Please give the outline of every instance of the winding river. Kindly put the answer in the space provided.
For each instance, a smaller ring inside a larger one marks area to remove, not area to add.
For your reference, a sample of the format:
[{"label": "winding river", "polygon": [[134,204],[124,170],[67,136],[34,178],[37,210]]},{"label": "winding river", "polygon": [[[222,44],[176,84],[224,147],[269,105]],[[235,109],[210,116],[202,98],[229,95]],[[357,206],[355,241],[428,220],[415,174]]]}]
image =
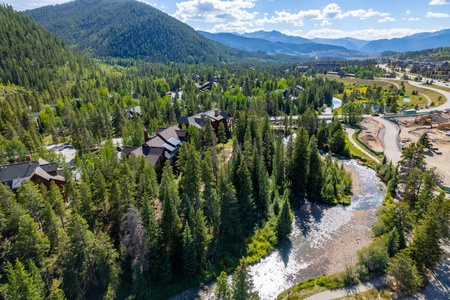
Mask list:
[{"label": "winding river", "polygon": [[[372,169],[359,165],[352,160],[342,162],[355,171],[361,183],[359,193],[352,196],[351,205],[347,207],[341,206],[327,206],[309,202],[297,205],[293,210],[294,214],[294,222],[293,229],[288,241],[284,242],[268,256],[250,268],[253,277],[255,288],[259,293],[261,299],[273,299],[284,290],[302,281],[326,273],[330,270],[339,269],[338,265],[333,267],[334,261],[333,256],[342,255],[342,253],[332,253],[342,249],[334,245],[337,239],[341,239],[344,234],[351,237],[353,232],[357,236],[356,231],[362,231],[369,235],[370,228],[375,216],[375,209],[380,206],[385,196],[385,188]],[[367,221],[355,225],[352,221],[357,210],[368,210],[372,213],[365,214]],[[354,244],[354,241],[347,241],[341,240],[341,242]]]},{"label": "winding river", "polygon": [[[273,299],[284,290],[300,282],[325,273],[331,273],[344,270],[346,266],[354,263],[356,250],[364,246],[363,240],[368,243],[371,225],[375,218],[375,211],[381,204],[385,196],[385,186],[376,175],[374,170],[358,164],[353,160],[345,160],[341,162],[353,170],[353,176],[358,179],[356,192],[352,197],[351,205],[346,207],[340,205],[336,206],[326,206],[307,201],[298,204],[293,208],[294,218],[292,232],[287,240],[279,245],[270,255],[250,267],[255,289],[263,300]],[[171,299],[214,299],[213,292],[215,285],[211,284],[208,292],[189,291]]]}]

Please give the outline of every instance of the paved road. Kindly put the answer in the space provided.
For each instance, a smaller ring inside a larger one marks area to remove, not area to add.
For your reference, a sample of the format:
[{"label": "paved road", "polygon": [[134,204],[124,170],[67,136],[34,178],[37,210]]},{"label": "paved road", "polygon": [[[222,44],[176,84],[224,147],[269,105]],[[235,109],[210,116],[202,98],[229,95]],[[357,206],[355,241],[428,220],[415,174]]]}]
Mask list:
[{"label": "paved road", "polygon": [[350,128],[346,128],[347,134],[348,132],[348,137],[351,143],[362,152],[379,164],[381,163],[381,161],[365,149],[358,144],[353,138],[353,135],[355,131],[355,129]]},{"label": "paved road", "polygon": [[431,90],[437,92],[441,94],[445,97],[447,98],[447,100],[444,104],[434,107],[427,109],[419,110],[422,112],[430,111],[435,110],[442,110],[448,108],[450,108],[450,92],[435,88],[432,87],[432,85],[425,85],[420,82],[411,81],[407,81],[410,82],[408,83],[416,87],[418,87]]},{"label": "paved road", "polygon": [[384,152],[387,158],[395,165],[401,158],[401,151],[399,147],[399,132],[400,128],[395,124],[383,118],[377,118],[375,119],[385,127],[382,129],[382,133],[380,137],[383,143],[385,149]]},{"label": "paved road", "polygon": [[305,299],[308,300],[326,300],[340,298],[360,293],[365,292],[372,289],[381,287],[381,286],[386,284],[386,280],[385,277],[380,277],[367,282],[363,283],[357,285],[339,289],[331,290],[324,291],[311,296]]}]

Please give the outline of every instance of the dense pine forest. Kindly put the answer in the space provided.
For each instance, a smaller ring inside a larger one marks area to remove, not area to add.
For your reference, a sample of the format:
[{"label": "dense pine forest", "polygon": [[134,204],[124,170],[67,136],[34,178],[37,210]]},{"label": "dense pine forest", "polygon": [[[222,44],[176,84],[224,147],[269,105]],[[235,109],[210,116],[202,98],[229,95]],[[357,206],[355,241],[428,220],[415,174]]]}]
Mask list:
[{"label": "dense pine forest", "polygon": [[[258,299],[252,292],[247,267],[274,249],[291,231],[293,205],[306,199],[332,205],[349,202],[352,184],[350,176],[333,155],[349,156],[345,132],[340,120],[336,116],[329,122],[318,122],[317,116],[324,107],[331,105],[333,96],[345,93],[344,83],[304,73],[295,64],[248,61],[223,65],[177,63],[177,58],[169,57],[170,64],[128,59],[110,58],[98,61],[75,52],[36,23],[6,6],[0,6],[1,63],[0,90],[0,161],[2,165],[24,162],[29,155],[33,161],[41,158],[59,164],[66,183],[43,185],[24,180],[14,193],[8,185],[0,185],[0,272],[1,296],[6,299],[165,299],[173,294],[219,276],[224,298]],[[408,206],[397,216],[399,202],[389,200],[381,216],[407,218],[378,224],[377,238],[383,246],[392,245],[391,257],[400,249],[405,248],[416,220],[424,226],[413,228],[419,232],[433,229],[432,217],[444,219],[442,206],[431,205],[444,197],[426,193],[433,176],[421,164],[412,166],[421,153],[419,148],[411,160],[404,159],[398,172],[386,163],[378,170],[394,195],[398,182],[405,184]],[[189,138],[179,149],[173,164],[167,161],[159,172],[149,160],[141,156],[119,154],[111,138],[123,138],[123,146],[141,146],[145,141],[144,129],[152,137],[161,128],[178,125],[179,118],[215,108],[230,115],[232,120],[228,133],[222,126],[215,131],[208,121],[203,129],[181,126]],[[59,156],[44,147],[52,143],[70,143],[78,152],[70,166]],[[373,72],[374,66],[365,61],[347,65],[350,70]],[[410,246],[413,259],[419,262],[423,238]],[[434,259],[416,267],[422,274],[436,263]],[[269,118],[273,116],[284,116],[275,131]],[[230,288],[225,282],[226,272],[236,271]],[[394,262],[387,263],[388,256],[383,252],[383,261],[394,273]],[[141,114],[130,116],[129,109],[140,106]],[[210,82],[210,89],[200,90],[196,84]],[[423,211],[413,210],[417,203],[427,204]],[[194,62],[208,61],[199,53]],[[438,236],[446,237],[444,226]],[[350,97],[345,102],[353,105],[354,98]]]}]

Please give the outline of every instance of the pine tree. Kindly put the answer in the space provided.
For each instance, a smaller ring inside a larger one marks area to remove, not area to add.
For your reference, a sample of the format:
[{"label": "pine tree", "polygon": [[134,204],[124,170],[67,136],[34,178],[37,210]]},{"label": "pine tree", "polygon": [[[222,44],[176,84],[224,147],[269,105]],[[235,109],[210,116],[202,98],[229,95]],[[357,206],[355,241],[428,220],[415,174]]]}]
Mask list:
[{"label": "pine tree", "polygon": [[321,194],[323,186],[322,167],[322,163],[319,152],[318,152],[316,136],[312,136],[309,145],[308,149],[309,155],[309,171],[307,185],[307,194],[309,199],[314,200],[318,200],[321,198]]},{"label": "pine tree", "polygon": [[277,220],[276,228],[278,240],[279,241],[283,240],[284,238],[288,236],[292,229],[292,216],[290,206],[288,200],[287,191],[286,191],[284,196],[283,197],[283,203],[282,207],[281,212],[278,217]]},{"label": "pine tree", "polygon": [[227,143],[227,138],[226,133],[225,126],[223,122],[220,122],[218,129],[217,138],[219,143],[223,143],[223,144]]},{"label": "pine tree", "polygon": [[253,281],[249,273],[248,269],[248,265],[245,259],[242,258],[239,265],[236,269],[233,275],[232,286],[233,300],[254,300],[259,299],[257,292],[253,292],[254,287],[253,285]]},{"label": "pine tree", "polygon": [[38,228],[38,224],[34,222],[33,218],[29,214],[25,214],[20,217],[18,233],[15,242],[13,246],[13,256],[23,261],[32,260],[39,267],[43,267],[45,263],[45,260],[50,248],[50,243],[48,239]]},{"label": "pine tree", "polygon": [[215,292],[215,296],[217,300],[231,300],[232,298],[232,293],[230,287],[228,283],[228,277],[226,273],[222,271],[219,277],[217,277],[217,286]]},{"label": "pine tree", "polygon": [[399,252],[389,261],[387,269],[387,274],[395,278],[401,290],[408,293],[412,293],[416,292],[420,289],[422,282],[421,276],[418,271],[414,260],[410,256],[409,249],[404,249]]},{"label": "pine tree", "polygon": [[273,168],[274,158],[273,158],[275,150],[275,140],[273,131],[271,126],[269,117],[266,115],[263,120],[262,127],[262,135],[261,133],[262,139],[262,154],[264,161],[264,163],[268,172],[269,176],[273,173]]},{"label": "pine tree", "polygon": [[416,261],[418,266],[419,270],[423,270],[424,267],[430,269],[430,270],[434,269],[441,259],[443,252],[440,245],[440,237],[438,231],[438,227],[436,222],[433,218],[427,217],[416,229],[414,233],[413,241],[410,245],[411,253],[412,258]]},{"label": "pine tree", "polygon": [[257,219],[259,222],[263,221],[267,218],[269,207],[269,180],[267,172],[265,167],[263,158],[255,152],[253,159],[252,176],[252,180],[253,194],[256,211]]},{"label": "pine tree", "polygon": [[138,300],[142,300],[149,299],[150,296],[146,281],[143,273],[137,265],[133,270],[133,289],[132,293],[134,297],[134,299]]},{"label": "pine tree", "polygon": [[204,212],[208,222],[211,226],[218,227],[219,215],[219,211],[220,209],[217,197],[216,182],[216,178],[214,174],[213,164],[212,157],[210,151],[206,151],[202,163],[202,176],[204,187],[203,191],[204,207]]},{"label": "pine tree", "polygon": [[190,227],[188,223],[186,223],[185,228],[183,232],[183,244],[182,263],[182,267],[184,275],[188,278],[192,278],[195,274],[197,269],[197,265],[195,247],[194,241],[192,236]]},{"label": "pine tree", "polygon": [[13,265],[7,261],[6,267],[6,271],[8,282],[5,288],[5,300],[23,300],[34,299],[38,300],[41,299],[45,299],[41,293],[39,285],[39,282],[36,281],[25,268],[23,264],[17,259]]},{"label": "pine tree", "polygon": [[208,120],[207,119],[206,124],[203,130],[202,137],[203,145],[205,149],[211,147],[215,147],[215,146],[217,143],[217,138],[211,123],[212,122]]},{"label": "pine tree", "polygon": [[219,202],[221,206],[220,209],[220,227],[218,237],[218,242],[222,252],[235,253],[239,251],[242,245],[243,237],[241,222],[239,215],[239,206],[236,195],[236,191],[231,182],[227,182],[227,176],[225,175],[225,171],[222,171],[219,176],[218,192]]},{"label": "pine tree", "polygon": [[273,166],[273,177],[276,185],[278,189],[282,191],[286,183],[284,182],[286,181],[285,176],[285,163],[284,146],[282,137],[279,137],[277,141],[275,150]]},{"label": "pine tree", "polygon": [[201,201],[200,194],[202,169],[200,155],[198,151],[189,143],[187,143],[182,146],[180,150],[178,163],[181,176],[179,184],[180,192],[182,199],[184,210],[187,211],[189,205],[193,205],[195,209],[199,209],[201,205]]},{"label": "pine tree", "polygon": [[254,201],[253,196],[253,189],[251,180],[251,176],[248,169],[247,163],[242,159],[237,171],[234,180],[234,185],[236,189],[236,194],[238,201],[239,205],[240,223],[242,227],[244,235],[249,235],[253,231],[255,224],[256,217],[256,213]]},{"label": "pine tree", "polygon": [[66,300],[66,298],[64,292],[60,287],[60,281],[55,279],[54,279],[50,288],[50,293],[48,297],[49,300]]},{"label": "pine tree", "polygon": [[290,173],[290,185],[292,190],[294,194],[297,199],[301,199],[305,194],[308,176],[309,168],[308,145],[309,141],[308,139],[308,135],[305,129],[301,127],[298,132],[295,140],[294,149],[291,168]]}]

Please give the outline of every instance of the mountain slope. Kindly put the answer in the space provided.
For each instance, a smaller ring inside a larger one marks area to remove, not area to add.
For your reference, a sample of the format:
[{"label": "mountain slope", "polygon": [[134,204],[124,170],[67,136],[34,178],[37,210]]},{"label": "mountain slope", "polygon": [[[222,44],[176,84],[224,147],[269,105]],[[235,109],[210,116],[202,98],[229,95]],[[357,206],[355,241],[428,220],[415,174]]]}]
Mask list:
[{"label": "mountain slope", "polygon": [[218,44],[206,39],[189,26],[162,12],[144,3],[132,0],[78,0],[59,5],[48,6],[24,12],[46,28],[77,48],[87,52],[93,56],[98,57],[142,58],[158,62],[181,62],[188,63],[215,62],[235,56],[243,57],[246,56],[233,49]]},{"label": "mountain slope", "polygon": [[279,42],[295,44],[300,44],[311,43],[312,41],[308,39],[297,36],[292,36],[286,35],[280,32],[274,30],[270,32],[262,31],[258,31],[249,33],[245,33],[241,35],[244,36],[244,37],[262,39],[272,42]]},{"label": "mountain slope", "polygon": [[424,32],[401,38],[375,40],[370,42],[361,49],[363,51],[373,52],[394,51],[400,52],[421,50],[441,47],[450,46],[450,29],[449,29],[439,31],[430,33]]},{"label": "mountain slope", "polygon": [[318,38],[312,39],[312,41],[316,43],[332,45],[345,47],[346,48],[350,50],[356,50],[358,51],[368,43],[369,43],[369,41],[361,40],[347,37],[347,38],[332,39]]},{"label": "mountain slope", "polygon": [[229,33],[216,33],[216,34],[205,32],[199,32],[203,35],[208,38],[231,47],[238,49],[252,52],[259,51],[297,56],[305,56],[312,57],[349,59],[354,58],[372,58],[374,55],[365,54],[360,52],[349,50],[341,46],[327,45],[311,42],[298,44],[294,43],[276,42],[271,42],[264,39],[256,38],[250,38],[235,34]]},{"label": "mountain slope", "polygon": [[[31,87],[41,90],[48,88],[50,84],[54,85],[59,82],[67,80],[70,74],[80,73],[81,69],[93,64],[93,62],[79,54],[75,53],[58,38],[53,35],[21,13],[14,11],[10,6],[0,5],[0,82],[6,84],[8,81],[15,84],[27,87]],[[65,72],[58,72],[61,68],[65,68]]]}]

